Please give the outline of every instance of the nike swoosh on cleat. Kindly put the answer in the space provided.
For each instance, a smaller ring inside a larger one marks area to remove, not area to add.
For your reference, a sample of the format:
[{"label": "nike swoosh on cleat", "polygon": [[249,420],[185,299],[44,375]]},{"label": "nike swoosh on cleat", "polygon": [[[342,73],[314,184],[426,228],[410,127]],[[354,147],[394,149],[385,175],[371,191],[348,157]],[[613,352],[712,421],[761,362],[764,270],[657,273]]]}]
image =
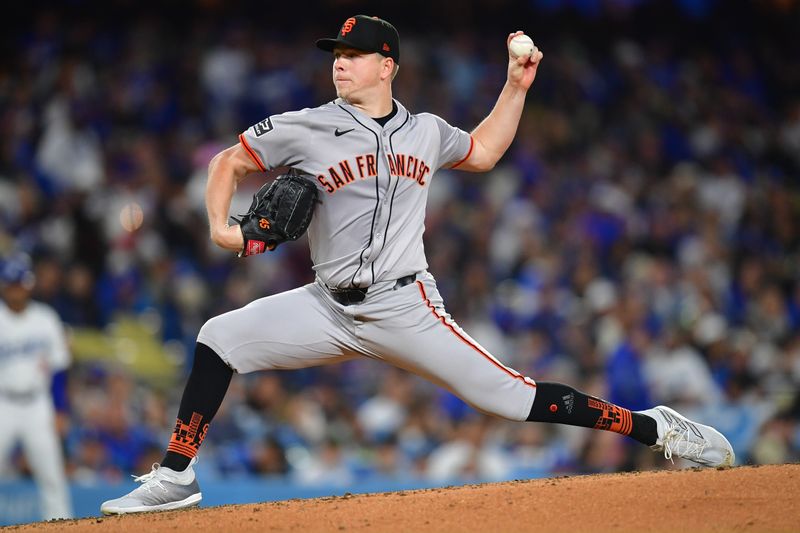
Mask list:
[{"label": "nike swoosh on cleat", "polygon": [[354,130],[354,128],[342,131],[340,131],[337,127],[334,133],[336,137],[338,137],[345,134],[350,132]]}]

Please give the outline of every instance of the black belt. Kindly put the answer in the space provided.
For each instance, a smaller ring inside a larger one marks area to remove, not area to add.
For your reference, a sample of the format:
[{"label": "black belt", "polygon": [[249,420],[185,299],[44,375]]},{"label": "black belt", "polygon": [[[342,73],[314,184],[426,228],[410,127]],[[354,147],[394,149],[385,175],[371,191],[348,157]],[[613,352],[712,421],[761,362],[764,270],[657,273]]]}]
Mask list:
[{"label": "black belt", "polygon": [[[360,303],[365,299],[368,289],[369,288],[349,288],[345,289],[328,287],[328,289],[333,299],[340,304],[345,306]],[[393,289],[396,290],[412,283],[416,280],[416,274],[412,274],[397,279]]]}]

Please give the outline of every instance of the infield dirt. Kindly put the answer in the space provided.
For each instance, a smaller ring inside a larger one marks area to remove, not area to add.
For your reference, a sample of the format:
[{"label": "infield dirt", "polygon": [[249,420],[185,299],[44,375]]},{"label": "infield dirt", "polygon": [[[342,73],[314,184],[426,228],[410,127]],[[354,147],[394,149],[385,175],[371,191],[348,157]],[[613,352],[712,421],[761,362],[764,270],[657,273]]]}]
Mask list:
[{"label": "infield dirt", "polygon": [[720,469],[673,470],[620,474],[564,477],[391,493],[340,496],[327,498],[193,509],[171,512],[60,521],[2,528],[17,533],[36,531],[97,532],[138,531],[144,533],[184,531],[287,532],[383,532],[391,533],[442,532],[699,532],[800,532],[800,464]]}]

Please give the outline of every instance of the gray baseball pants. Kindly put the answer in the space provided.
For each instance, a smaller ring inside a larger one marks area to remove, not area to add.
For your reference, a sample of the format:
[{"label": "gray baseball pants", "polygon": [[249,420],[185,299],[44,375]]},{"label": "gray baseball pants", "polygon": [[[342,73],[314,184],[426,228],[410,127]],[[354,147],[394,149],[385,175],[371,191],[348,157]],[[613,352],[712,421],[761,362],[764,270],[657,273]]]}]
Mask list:
[{"label": "gray baseball pants", "polygon": [[256,300],[245,306],[210,319],[200,330],[198,341],[210,347],[236,372],[245,373],[260,370],[287,370],[345,361],[357,357],[366,357],[383,361],[421,376],[447,389],[481,412],[511,420],[525,421],[531,411],[536,391],[536,382],[501,363],[460,328],[446,311],[432,274],[424,271],[417,274],[413,283],[397,288],[395,280],[373,284],[361,303],[346,305],[338,303],[323,284],[318,281],[296,289]]}]

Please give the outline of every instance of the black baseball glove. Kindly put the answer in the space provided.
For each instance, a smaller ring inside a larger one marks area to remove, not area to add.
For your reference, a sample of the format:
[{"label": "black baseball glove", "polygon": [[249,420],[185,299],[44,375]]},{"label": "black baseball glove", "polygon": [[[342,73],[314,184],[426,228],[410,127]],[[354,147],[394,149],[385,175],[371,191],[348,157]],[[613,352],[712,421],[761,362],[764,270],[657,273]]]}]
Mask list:
[{"label": "black baseball glove", "polygon": [[274,249],[281,243],[288,240],[295,240],[304,234],[310,223],[315,206],[319,202],[317,188],[314,182],[306,178],[298,171],[290,169],[289,173],[280,176],[270,183],[265,183],[254,195],[250,208],[246,214],[231,218],[239,224],[244,238],[244,246],[237,256],[241,257],[258,254]]}]

